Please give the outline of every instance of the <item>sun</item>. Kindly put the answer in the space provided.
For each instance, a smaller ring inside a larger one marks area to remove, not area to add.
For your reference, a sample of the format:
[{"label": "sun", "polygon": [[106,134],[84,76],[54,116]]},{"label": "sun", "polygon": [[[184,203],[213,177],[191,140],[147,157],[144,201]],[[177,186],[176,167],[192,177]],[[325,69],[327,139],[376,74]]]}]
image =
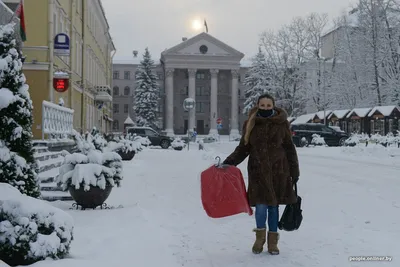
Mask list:
[{"label": "sun", "polygon": [[192,21],[192,29],[196,31],[201,30],[202,26],[203,26],[201,20],[197,19],[196,19]]}]

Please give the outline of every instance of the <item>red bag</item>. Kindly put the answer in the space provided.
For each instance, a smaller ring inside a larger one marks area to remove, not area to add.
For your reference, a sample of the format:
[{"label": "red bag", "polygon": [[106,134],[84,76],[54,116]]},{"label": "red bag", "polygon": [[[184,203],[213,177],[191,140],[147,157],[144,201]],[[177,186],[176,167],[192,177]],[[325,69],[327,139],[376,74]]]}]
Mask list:
[{"label": "red bag", "polygon": [[248,213],[251,217],[253,211],[249,204],[244,181],[241,170],[234,166],[229,166],[225,168],[219,168],[215,166],[212,166],[201,173],[201,196],[203,207],[209,217],[214,218],[220,218],[235,215],[241,213]]}]

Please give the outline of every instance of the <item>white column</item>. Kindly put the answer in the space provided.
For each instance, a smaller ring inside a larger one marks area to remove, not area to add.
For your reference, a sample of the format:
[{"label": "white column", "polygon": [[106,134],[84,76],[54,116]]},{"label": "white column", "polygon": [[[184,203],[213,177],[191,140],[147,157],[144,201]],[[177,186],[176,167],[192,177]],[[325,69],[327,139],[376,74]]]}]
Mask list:
[{"label": "white column", "polygon": [[[195,98],[196,96],[196,91],[195,86],[196,88],[196,83],[195,81],[196,77],[197,69],[188,69],[189,83],[188,93],[188,97],[193,99],[196,100]],[[196,127],[196,110],[195,108],[189,111],[188,127],[188,130],[191,131]]]},{"label": "white column", "polygon": [[211,82],[210,103],[210,129],[209,134],[211,135],[218,134],[216,119],[218,118],[218,113],[217,115],[218,109],[217,110],[218,96],[218,76],[219,70],[217,69],[210,69],[211,78]]},{"label": "white column", "polygon": [[174,94],[173,85],[173,79],[174,69],[166,69],[166,85],[165,89],[166,93],[166,100],[165,104],[166,114],[165,113],[166,126],[165,131],[168,136],[174,136],[174,130],[173,126],[174,120],[174,109],[173,92]]},{"label": "white column", "polygon": [[230,125],[231,125],[230,129],[230,133],[231,137],[235,137],[235,136],[239,135],[238,122],[238,117],[239,101],[238,92],[239,86],[238,82],[239,72],[238,70],[231,70],[232,78],[231,102],[231,118]]}]

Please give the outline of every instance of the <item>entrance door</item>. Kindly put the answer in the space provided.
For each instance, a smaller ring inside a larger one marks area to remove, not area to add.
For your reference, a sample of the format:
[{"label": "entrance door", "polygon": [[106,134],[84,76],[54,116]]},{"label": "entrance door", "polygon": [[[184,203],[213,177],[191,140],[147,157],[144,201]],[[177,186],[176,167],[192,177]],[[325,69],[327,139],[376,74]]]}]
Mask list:
[{"label": "entrance door", "polygon": [[198,134],[203,135],[205,134],[204,120],[197,120],[197,129],[196,129]]}]

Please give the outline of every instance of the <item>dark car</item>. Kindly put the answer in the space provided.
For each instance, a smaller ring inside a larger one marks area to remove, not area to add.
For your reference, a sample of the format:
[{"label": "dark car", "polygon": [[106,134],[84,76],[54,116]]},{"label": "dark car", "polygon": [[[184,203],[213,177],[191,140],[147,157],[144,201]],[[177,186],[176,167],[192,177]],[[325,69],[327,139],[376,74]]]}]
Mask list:
[{"label": "dark car", "polygon": [[[308,146],[313,138],[312,135],[317,134],[324,138],[325,142],[328,146],[344,146],[345,140],[349,138],[348,134],[342,131],[331,128],[322,124],[316,123],[304,123],[300,124],[291,124],[292,137],[294,144],[299,147]],[[302,141],[304,137],[306,141]]]},{"label": "dark car", "polygon": [[169,147],[174,139],[174,138],[164,135],[161,134],[157,132],[150,127],[127,127],[126,131],[130,134],[136,134],[137,136],[146,137],[150,140],[152,146],[161,146],[161,148],[165,149],[169,148]]}]

